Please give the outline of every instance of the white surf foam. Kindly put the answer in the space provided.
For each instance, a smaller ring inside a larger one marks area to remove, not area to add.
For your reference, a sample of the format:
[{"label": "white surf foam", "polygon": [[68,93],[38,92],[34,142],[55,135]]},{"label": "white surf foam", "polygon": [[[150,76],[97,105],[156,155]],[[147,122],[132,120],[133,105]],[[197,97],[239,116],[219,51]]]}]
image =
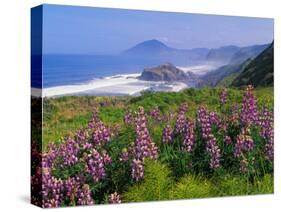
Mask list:
[{"label": "white surf foam", "polygon": [[201,64],[203,65],[187,66],[188,67],[176,66],[180,69],[185,72],[192,72],[197,75],[201,75],[205,74],[210,71],[215,69],[219,66],[218,65],[210,64]]},{"label": "white surf foam", "polygon": [[90,95],[138,95],[141,91],[145,90],[150,89],[158,91],[179,91],[183,89],[189,87],[185,83],[179,82],[175,82],[171,83],[160,81],[142,81],[137,78],[141,74],[129,74],[127,75],[117,75],[109,77],[105,77],[101,79],[96,79],[85,84],[69,85],[52,87],[48,88],[44,88],[42,94],[43,97],[50,97],[66,95],[77,95],[81,94]]}]

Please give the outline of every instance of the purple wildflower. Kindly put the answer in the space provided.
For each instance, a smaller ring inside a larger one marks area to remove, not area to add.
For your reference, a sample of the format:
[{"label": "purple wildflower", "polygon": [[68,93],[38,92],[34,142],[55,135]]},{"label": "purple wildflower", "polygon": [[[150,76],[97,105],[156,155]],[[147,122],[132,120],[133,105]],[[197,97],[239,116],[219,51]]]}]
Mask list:
[{"label": "purple wildflower", "polygon": [[150,111],[150,116],[151,116],[153,120],[160,122],[161,120],[161,116],[159,108],[157,106]]},{"label": "purple wildflower", "polygon": [[133,179],[137,181],[141,180],[142,178],[143,180],[144,174],[144,166],[143,161],[138,159],[134,159],[132,162],[132,172],[131,174]]},{"label": "purple wildflower", "polygon": [[135,148],[136,158],[139,159],[147,158],[156,159],[158,156],[158,149],[156,145],[152,142],[147,126],[147,122],[143,107],[140,107],[136,118],[136,135],[137,133],[135,144]]},{"label": "purple wildflower", "polygon": [[253,86],[249,85],[248,86],[244,94],[243,102],[242,106],[241,115],[241,122],[245,125],[249,126],[250,125],[256,123],[258,116],[256,102],[255,98],[253,94]]},{"label": "purple wildflower", "polygon": [[163,129],[162,138],[163,143],[170,143],[172,142],[173,134],[173,128],[169,125],[168,125]]},{"label": "purple wildflower", "polygon": [[185,115],[188,109],[188,107],[186,103],[184,103],[180,105],[178,112],[177,119],[176,117],[175,132],[178,134],[183,134],[185,132],[186,128],[187,120]]},{"label": "purple wildflower", "polygon": [[217,144],[216,139],[211,133],[207,141],[206,149],[209,154],[211,158],[209,164],[210,168],[215,169],[220,167],[220,156],[221,158],[220,150]]},{"label": "purple wildflower", "polygon": [[125,162],[127,162],[129,159],[129,153],[127,149],[125,149],[127,148],[123,149],[121,154],[120,161]]},{"label": "purple wildflower", "polygon": [[109,195],[108,200],[109,203],[112,204],[120,204],[121,202],[121,198],[119,194],[118,195],[116,191],[115,193]]},{"label": "purple wildflower", "polygon": [[86,161],[86,167],[85,165],[86,171],[86,172],[90,174],[95,182],[98,182],[106,176],[105,169],[105,165],[103,156],[96,150],[94,149],[92,149],[91,153],[85,156],[84,160]]},{"label": "purple wildflower", "polygon": [[187,152],[191,152],[193,148],[195,142],[194,127],[194,123],[189,121],[188,123],[188,127],[186,131],[183,143],[183,149]]},{"label": "purple wildflower", "polygon": [[223,91],[220,92],[220,101],[221,105],[224,105],[227,101],[227,91],[225,88],[221,90]]}]

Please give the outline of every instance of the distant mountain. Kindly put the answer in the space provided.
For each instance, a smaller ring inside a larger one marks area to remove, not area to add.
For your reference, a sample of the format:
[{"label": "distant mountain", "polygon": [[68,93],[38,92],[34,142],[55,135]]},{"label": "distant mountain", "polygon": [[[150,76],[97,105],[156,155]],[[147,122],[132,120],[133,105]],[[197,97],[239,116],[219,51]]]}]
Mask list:
[{"label": "distant mountain", "polygon": [[170,48],[163,43],[155,39],[151,39],[153,40],[148,40],[138,44],[131,48],[123,52],[124,54],[131,55],[135,55],[152,54],[159,54],[171,51],[174,49]]},{"label": "distant mountain", "polygon": [[140,43],[127,50],[126,50],[120,54],[127,57],[140,58],[148,60],[156,60],[160,63],[159,64],[168,62],[173,63],[177,65],[185,65],[192,64],[201,63],[205,60],[207,53],[208,55],[209,49],[207,48],[181,49],[178,49],[169,47],[160,41],[159,41],[155,39],[151,39],[153,40],[148,40]]},{"label": "distant mountain", "polygon": [[273,68],[274,60],[274,43],[273,43],[267,48],[252,61],[248,64],[245,68],[233,81],[231,85],[234,86],[238,87],[246,85],[251,84],[256,87],[259,86],[264,86],[273,85],[273,77],[274,66]]},{"label": "distant mountain", "polygon": [[241,63],[250,58],[253,58],[260,54],[261,52],[267,48],[270,44],[265,44],[263,45],[255,45],[251,46],[243,47],[231,57],[230,62],[232,64],[236,64]]},{"label": "distant mountain", "polygon": [[[237,48],[234,46],[224,47],[217,49],[216,54],[214,53],[211,60],[209,53],[209,60],[213,61],[217,61],[229,60],[229,63],[209,72],[204,75],[200,77],[200,81],[198,85],[199,87],[206,86],[215,86],[220,85],[229,86],[232,82],[256,56],[260,54],[263,50],[267,48],[270,44],[263,45],[256,45],[244,47]],[[226,55],[221,57],[224,51]],[[234,54],[231,56],[232,52]],[[211,53],[212,49],[210,52]]]},{"label": "distant mountain", "polygon": [[232,46],[224,46],[219,48],[215,48],[210,50],[206,57],[206,59],[208,62],[212,62],[219,63],[228,64],[231,59],[235,53],[237,53],[240,49],[241,48],[236,46],[230,45]]},{"label": "distant mountain", "polygon": [[170,81],[168,82],[175,81],[184,81],[191,80],[189,79],[194,77],[196,76],[192,73],[185,74],[182,70],[174,66],[173,64],[167,63],[168,64],[163,64],[156,67],[148,68],[144,69],[144,70],[139,78],[140,80],[151,81]]}]

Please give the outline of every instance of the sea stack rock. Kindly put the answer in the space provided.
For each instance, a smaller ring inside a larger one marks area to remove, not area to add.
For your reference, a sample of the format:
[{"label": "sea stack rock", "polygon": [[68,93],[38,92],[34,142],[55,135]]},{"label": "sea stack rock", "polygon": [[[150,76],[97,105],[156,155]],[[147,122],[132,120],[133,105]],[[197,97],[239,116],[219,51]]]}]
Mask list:
[{"label": "sea stack rock", "polygon": [[177,81],[186,81],[188,77],[184,72],[176,67],[172,64],[168,63],[164,64],[163,64],[156,67],[148,68],[144,69],[140,77],[139,78],[140,80],[151,81],[170,81],[168,82]]}]

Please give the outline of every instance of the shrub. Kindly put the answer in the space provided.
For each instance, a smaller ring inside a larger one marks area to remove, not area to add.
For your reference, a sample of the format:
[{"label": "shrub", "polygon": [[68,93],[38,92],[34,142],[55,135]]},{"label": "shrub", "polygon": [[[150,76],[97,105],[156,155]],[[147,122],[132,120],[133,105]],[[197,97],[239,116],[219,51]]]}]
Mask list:
[{"label": "shrub", "polygon": [[169,191],[171,187],[172,183],[172,181],[170,177],[171,173],[167,166],[157,161],[147,160],[145,160],[145,165],[144,172],[145,176],[144,180],[130,187],[129,188],[122,196],[124,201],[127,202],[141,202],[146,201],[165,200],[169,199]]},{"label": "shrub", "polygon": [[214,195],[211,192],[211,183],[206,179],[204,177],[192,175],[187,175],[189,176],[182,177],[173,187],[170,192],[170,199],[180,199],[197,198],[210,197]]}]

